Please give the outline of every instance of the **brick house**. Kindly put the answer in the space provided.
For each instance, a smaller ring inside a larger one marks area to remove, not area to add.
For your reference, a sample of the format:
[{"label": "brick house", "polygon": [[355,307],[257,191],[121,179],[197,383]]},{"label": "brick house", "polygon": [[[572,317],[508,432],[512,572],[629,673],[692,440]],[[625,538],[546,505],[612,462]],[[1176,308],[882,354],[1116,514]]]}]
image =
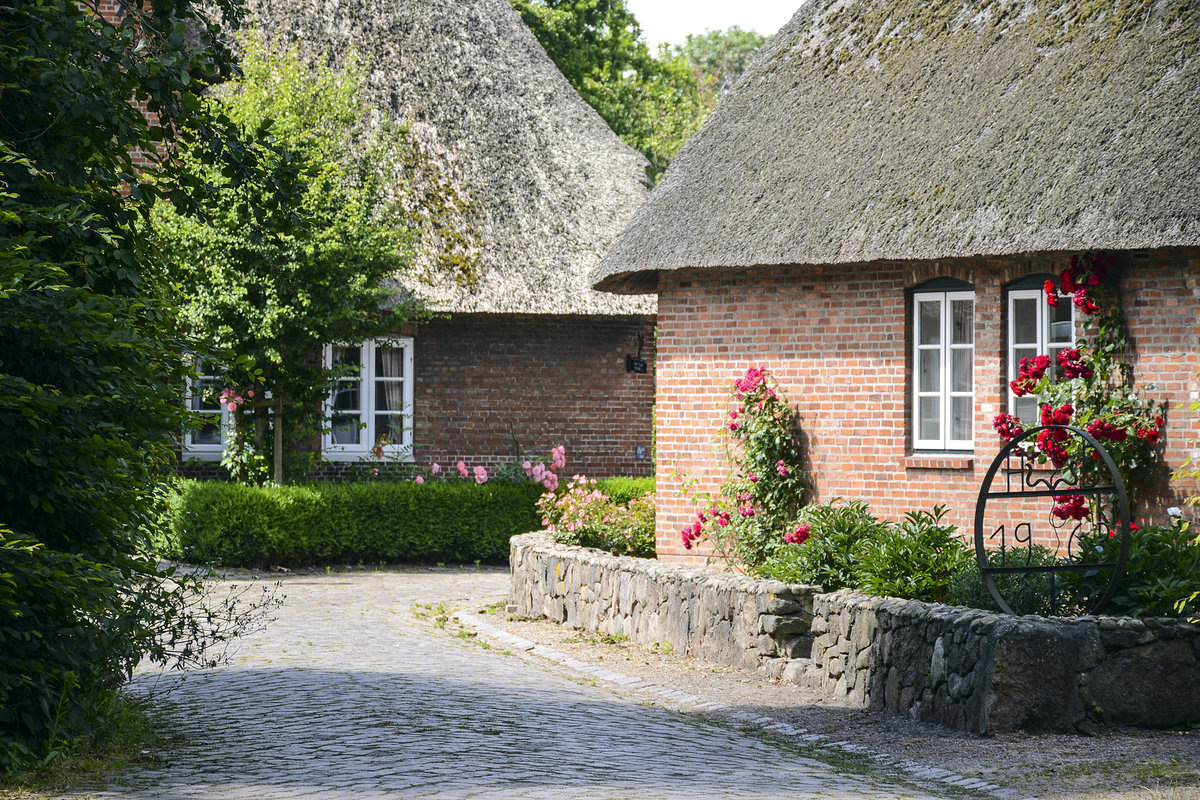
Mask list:
[{"label": "brick house", "polygon": [[[1166,467],[1154,477],[1137,519],[1163,523],[1166,509],[1199,490],[1194,483],[1170,484],[1167,473],[1195,453],[1196,417],[1174,407],[1200,395],[1200,47],[1192,34],[1200,24],[1195,7],[1138,2],[1121,15],[1105,4],[1025,2],[929,4],[816,0],[805,5],[767,45],[681,154],[592,275],[597,288],[621,294],[657,292],[658,553],[663,560],[701,565],[704,553],[683,550],[678,532],[695,513],[670,474],[684,472],[714,490],[723,472],[710,444],[727,407],[726,387],[750,365],[765,365],[780,379],[800,417],[815,501],[862,498],[884,517],[945,503],[961,532],[971,532],[976,495],[990,462],[1003,444],[991,426],[996,414],[1020,410],[1008,386],[1020,356],[1059,348],[1079,331],[1068,302],[1057,315],[1038,295],[1043,277],[1061,272],[1074,252],[1105,249],[1116,254],[1120,295],[1132,337],[1135,377],[1170,409],[1161,445]],[[955,311],[971,324],[931,345],[915,341],[922,309],[949,330]],[[915,364],[926,349],[953,381],[922,381]]]},{"label": "brick house", "polygon": [[[367,94],[380,116],[407,126],[411,153],[396,175],[396,186],[417,226],[418,266],[403,288],[427,300],[437,317],[399,332],[396,342],[364,342],[361,348],[326,349],[323,358],[349,360],[362,366],[361,381],[347,381],[332,401],[333,427],[320,444],[335,473],[366,458],[383,433],[392,433],[388,450],[398,455],[410,451],[418,464],[466,462],[490,466],[512,458],[516,449],[540,454],[561,443],[567,450],[569,471],[598,475],[650,475],[652,378],[625,370],[627,354],[652,358],[655,303],[652,297],[621,297],[592,290],[588,274],[648,194],[644,157],[623,143],[574,91],[506,0],[459,3],[443,0],[382,4],[355,1],[334,4],[300,0],[253,0],[248,5],[266,40],[336,62],[353,46],[369,63]],[[211,403],[212,424],[189,436],[184,456],[206,460],[211,473],[222,447],[218,404]],[[411,420],[400,437],[390,426],[402,416]]]}]

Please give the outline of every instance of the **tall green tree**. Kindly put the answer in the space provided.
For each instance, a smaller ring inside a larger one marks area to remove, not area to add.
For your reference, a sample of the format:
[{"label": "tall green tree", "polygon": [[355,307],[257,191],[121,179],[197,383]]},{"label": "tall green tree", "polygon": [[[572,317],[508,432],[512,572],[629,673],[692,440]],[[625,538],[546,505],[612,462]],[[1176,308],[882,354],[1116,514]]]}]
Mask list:
[{"label": "tall green tree", "polygon": [[648,157],[648,176],[656,182],[683,144],[696,132],[714,106],[721,92],[736,80],[766,37],[736,28],[689,37],[684,46],[662,46],[657,57],[650,52],[637,21],[622,0],[510,0],[566,79],[623,140]]},{"label": "tall green tree", "polygon": [[[231,120],[202,113],[203,82],[231,77],[235,62],[221,38],[221,24],[237,24],[241,12],[233,0],[215,0],[203,14],[188,0],[127,0],[125,23],[115,27],[101,18],[97,1],[15,0],[0,6],[0,367],[0,771],[44,756],[56,741],[68,740],[99,721],[113,690],[143,656],[186,661],[200,656],[188,634],[204,624],[186,613],[185,578],[172,586],[151,560],[138,556],[140,535],[155,512],[159,478],[172,457],[183,417],[178,394],[185,374],[177,314],[163,290],[164,267],[145,246],[146,219],[155,200],[171,201],[184,213],[195,212],[208,189],[202,180],[166,175],[156,166],[184,141],[239,182],[268,185],[249,217],[276,215],[287,206],[296,174],[287,164],[268,175]],[[138,153],[149,156],[150,165],[136,168]],[[156,115],[152,125],[134,102]]]},{"label": "tall green tree", "polygon": [[345,54],[340,68],[302,59],[295,50],[280,51],[252,32],[240,36],[242,74],[204,102],[250,131],[271,122],[272,136],[307,183],[293,211],[301,223],[288,229],[271,220],[249,221],[243,209],[260,188],[230,181],[205,162],[203,151],[182,150],[177,168],[216,187],[201,203],[202,219],[178,213],[170,203],[160,203],[153,218],[159,240],[174,265],[174,275],[181,288],[181,318],[190,335],[208,350],[239,356],[226,359],[216,371],[237,396],[225,462],[238,480],[283,479],[277,468],[286,454],[289,473],[306,470],[317,455],[297,446],[322,430],[321,405],[344,368],[324,367],[319,357],[324,344],[356,344],[387,334],[419,315],[419,305],[402,299],[388,282],[411,265],[411,250],[397,198],[387,192],[402,157],[403,130],[373,127],[364,94],[367,69],[353,50]]}]

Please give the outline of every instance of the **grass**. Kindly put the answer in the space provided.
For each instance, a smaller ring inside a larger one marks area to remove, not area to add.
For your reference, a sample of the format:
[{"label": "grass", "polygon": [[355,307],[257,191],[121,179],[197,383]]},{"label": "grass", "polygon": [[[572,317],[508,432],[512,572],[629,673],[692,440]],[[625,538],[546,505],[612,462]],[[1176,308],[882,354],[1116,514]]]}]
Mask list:
[{"label": "grass", "polygon": [[0,800],[46,800],[75,792],[91,784],[103,783],[106,776],[123,771],[134,765],[150,765],[162,762],[156,753],[167,746],[178,744],[179,736],[165,733],[151,715],[142,701],[118,693],[111,702],[105,725],[91,735],[80,739],[64,751],[62,756],[45,765],[29,771],[0,775]]}]

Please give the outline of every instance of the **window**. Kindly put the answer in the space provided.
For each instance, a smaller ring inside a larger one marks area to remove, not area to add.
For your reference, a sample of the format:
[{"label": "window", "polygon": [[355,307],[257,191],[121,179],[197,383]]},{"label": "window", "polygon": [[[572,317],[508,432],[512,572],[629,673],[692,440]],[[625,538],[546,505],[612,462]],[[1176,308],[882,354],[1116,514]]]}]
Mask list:
[{"label": "window", "polygon": [[383,442],[386,454],[411,459],[412,443],[411,424],[413,351],[412,338],[403,337],[389,340],[368,341],[356,346],[325,346],[325,367],[340,365],[355,368],[356,374],[339,380],[327,407],[330,430],[324,436],[323,446],[327,457],[352,460],[369,454],[377,443]]},{"label": "window", "polygon": [[226,430],[229,424],[229,412],[219,403],[220,379],[212,373],[211,367],[205,359],[196,358],[195,367],[198,377],[190,380],[187,393],[188,409],[201,417],[202,423],[199,427],[190,428],[185,432],[182,455],[186,458],[197,458],[209,460],[220,459],[224,450]]},{"label": "window", "polygon": [[[969,450],[973,448],[974,397],[973,392],[974,343],[973,338],[973,290],[929,291],[922,289],[914,294],[914,404],[914,449],[933,450]],[[955,286],[966,286],[956,281]]]},{"label": "window", "polygon": [[[1056,355],[1062,350],[1074,346],[1074,309],[1069,296],[1060,295],[1063,299],[1055,308],[1047,304],[1042,286],[1046,276],[1033,276],[1012,285],[1008,297],[1008,382],[1017,378],[1021,359],[1044,355],[1050,356],[1053,369],[1058,370]],[[1008,389],[1009,412],[1028,424],[1038,424],[1037,398],[1031,396],[1018,397]]]}]

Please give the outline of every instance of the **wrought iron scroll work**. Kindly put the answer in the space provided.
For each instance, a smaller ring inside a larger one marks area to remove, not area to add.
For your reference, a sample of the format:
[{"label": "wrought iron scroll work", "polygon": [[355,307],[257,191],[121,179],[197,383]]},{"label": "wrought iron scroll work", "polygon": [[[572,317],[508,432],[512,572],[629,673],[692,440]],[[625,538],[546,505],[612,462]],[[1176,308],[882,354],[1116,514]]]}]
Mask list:
[{"label": "wrought iron scroll work", "polygon": [[[1009,442],[994,459],[981,486],[976,507],[975,532],[976,561],[989,594],[1001,609],[1010,614],[1038,613],[1047,616],[1095,613],[1107,602],[1121,576],[1129,552],[1129,504],[1124,482],[1111,456],[1091,434],[1072,426],[1042,426],[1026,431]],[[987,503],[1026,502],[1045,497],[1061,514],[1048,511],[1041,544],[1033,523],[1024,521],[1012,526],[987,524]],[[1039,432],[1050,429],[1062,443],[1072,436],[1082,440],[1075,459],[1047,466],[1034,447]],[[1002,471],[1004,481],[995,480]]]}]

